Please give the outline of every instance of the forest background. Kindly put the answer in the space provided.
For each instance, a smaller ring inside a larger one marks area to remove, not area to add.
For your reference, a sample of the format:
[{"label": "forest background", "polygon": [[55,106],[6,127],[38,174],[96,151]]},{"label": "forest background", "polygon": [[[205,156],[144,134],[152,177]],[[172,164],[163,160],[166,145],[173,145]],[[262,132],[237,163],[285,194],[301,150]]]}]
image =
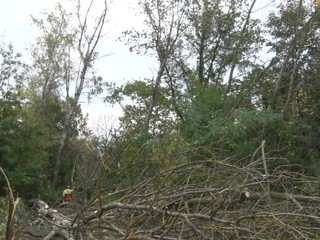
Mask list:
[{"label": "forest background", "polygon": [[[319,158],[320,148],[319,133],[320,88],[319,77],[320,66],[319,7],[315,1],[290,0],[279,3],[264,1],[264,6],[254,0],[206,1],[188,0],[172,1],[138,0],[136,6],[143,23],[136,28],[128,29],[117,36],[134,53],[152,60],[152,68],[145,76],[133,77],[127,81],[113,81],[105,77],[96,66],[113,51],[102,41],[108,34],[108,18],[113,4],[105,1],[95,2],[69,1],[67,6],[59,4],[31,20],[39,33],[34,43],[30,44],[28,61],[10,44],[3,42],[0,47],[0,164],[16,194],[25,199],[40,197],[51,204],[59,201],[64,184],[69,183],[75,187],[75,197],[82,204],[97,196],[126,189],[134,189],[157,175],[172,170],[164,182],[156,184],[149,192],[155,192],[154,200],[160,193],[182,185],[198,189],[214,184],[221,194],[231,189],[253,193],[261,191],[270,197],[275,189],[279,193],[302,194],[309,196],[317,195],[320,173]],[[120,107],[122,114],[114,125],[100,125],[93,130],[80,104],[97,98],[103,99],[104,103]],[[223,182],[235,174],[234,169],[241,169],[241,179]],[[265,18],[260,16],[270,6],[276,6]],[[201,235],[207,235],[205,231],[192,229]],[[6,179],[1,177],[1,186],[6,186]],[[7,189],[1,188],[1,193],[4,198]],[[205,193],[212,194],[212,188]]]}]

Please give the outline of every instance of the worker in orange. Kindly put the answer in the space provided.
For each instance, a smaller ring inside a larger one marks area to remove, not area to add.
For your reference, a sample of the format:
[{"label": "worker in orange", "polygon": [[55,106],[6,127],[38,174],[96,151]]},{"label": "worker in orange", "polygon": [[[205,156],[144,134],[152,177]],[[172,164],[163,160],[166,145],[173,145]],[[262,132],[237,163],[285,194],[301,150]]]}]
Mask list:
[{"label": "worker in orange", "polygon": [[70,185],[66,185],[66,186],[63,192],[63,200],[67,202],[69,202],[71,200],[73,189]]}]

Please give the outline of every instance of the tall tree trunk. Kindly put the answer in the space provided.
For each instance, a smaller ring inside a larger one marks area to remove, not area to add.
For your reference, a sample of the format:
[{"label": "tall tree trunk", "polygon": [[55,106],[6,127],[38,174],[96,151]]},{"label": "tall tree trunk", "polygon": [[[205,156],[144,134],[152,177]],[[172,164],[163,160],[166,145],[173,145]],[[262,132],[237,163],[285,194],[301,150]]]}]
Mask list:
[{"label": "tall tree trunk", "polygon": [[244,38],[245,32],[249,23],[250,18],[252,11],[253,8],[256,2],[256,0],[253,0],[250,7],[244,24],[241,30],[241,32],[239,37],[239,41],[237,43],[235,50],[233,51],[232,62],[229,76],[227,84],[225,88],[224,94],[223,97],[224,109],[226,115],[228,112],[228,95],[230,91],[232,84],[233,80],[233,76],[239,56],[240,48],[244,41]]},{"label": "tall tree trunk", "polygon": [[[89,52],[84,56],[86,56],[83,60],[83,66],[78,83],[75,94],[73,99],[68,97],[67,98],[67,110],[65,116],[65,121],[62,134],[60,140],[56,158],[54,170],[53,181],[54,187],[55,185],[56,187],[59,182],[59,178],[60,172],[63,156],[63,151],[66,145],[72,121],[82,92],[84,88],[84,85],[86,74],[87,73],[89,64],[92,62],[92,57],[93,51],[90,50],[92,49],[88,49]],[[68,84],[67,87],[68,89]]]},{"label": "tall tree trunk", "polygon": [[298,62],[300,58],[301,53],[303,49],[301,45],[299,51],[300,52],[298,52],[294,61],[294,66],[291,74],[289,88],[286,101],[283,112],[284,119],[289,120],[290,118],[290,110],[292,106],[292,100],[293,102],[292,96],[295,88],[295,84],[297,76],[298,68]]},{"label": "tall tree trunk", "polygon": [[156,104],[156,101],[160,85],[162,76],[163,76],[166,65],[166,60],[164,60],[160,65],[157,75],[154,87],[153,88],[151,103],[150,104],[145,122],[145,130],[148,130],[153,110]]},{"label": "tall tree trunk", "polygon": [[[294,53],[296,49],[297,43],[297,38],[303,35],[303,41],[301,42],[305,42],[307,38],[307,34],[302,34],[308,31],[310,25],[316,17],[317,16],[317,12],[315,12],[309,19],[303,27],[299,30],[298,27],[299,17],[296,22],[296,23],[294,36],[291,43],[290,44],[287,55],[286,56],[281,65],[281,68],[279,73],[277,79],[270,101],[270,106],[271,110],[275,111],[277,108],[277,100],[279,91],[280,91],[284,70],[290,58]],[[288,108],[288,104],[290,103],[291,99],[291,95],[290,91],[294,91],[293,90],[289,88],[289,92],[287,98],[285,108]],[[300,46],[299,52],[297,56],[296,57],[294,64],[294,68],[298,67],[296,65],[300,55],[302,51],[302,46]],[[302,0],[300,0],[298,10],[297,8],[298,13],[298,16],[300,16],[301,6],[302,8]],[[290,85],[291,86],[292,86],[294,79],[294,71],[291,76]]]},{"label": "tall tree trunk", "polygon": [[63,151],[65,147],[67,141],[68,135],[69,130],[71,122],[72,114],[75,111],[72,109],[67,110],[62,134],[60,139],[57,153],[56,158],[54,169],[53,180],[54,187],[55,186],[59,183],[59,178],[61,166],[63,155]]},{"label": "tall tree trunk", "polygon": [[106,20],[106,16],[108,8],[107,1],[104,1],[104,8],[101,13],[94,26],[91,35],[88,35],[88,15],[93,4],[93,0],[91,1],[84,18],[83,23],[80,20],[80,4],[78,7],[78,17],[80,24],[80,35],[78,41],[78,51],[80,56],[81,62],[81,70],[78,78],[76,82],[76,88],[72,99],[69,96],[70,78],[70,74],[66,74],[66,87],[67,97],[66,102],[67,109],[66,111],[63,132],[61,136],[55,162],[53,180],[53,185],[56,186],[58,185],[60,177],[60,171],[62,163],[63,157],[63,151],[66,145],[70,129],[75,112],[79,102],[80,97],[85,87],[85,82],[87,73],[96,57],[95,54],[95,50],[99,41],[102,36],[102,31],[104,27]]},{"label": "tall tree trunk", "polygon": [[[169,30],[167,34],[163,32],[164,27],[162,22],[166,19],[157,19],[153,16],[155,16],[149,6],[149,4],[144,4],[145,10],[151,24],[152,30],[155,34],[155,38],[151,40],[155,43],[156,51],[160,64],[155,82],[153,89],[151,102],[149,107],[147,113],[146,119],[144,123],[144,131],[148,131],[150,126],[150,122],[154,108],[156,105],[157,97],[159,90],[162,78],[165,72],[165,69],[170,56],[174,51],[177,41],[182,31],[181,26],[181,19],[176,19],[176,16],[174,12],[171,12],[170,26]],[[156,15],[162,16],[158,12]]]}]

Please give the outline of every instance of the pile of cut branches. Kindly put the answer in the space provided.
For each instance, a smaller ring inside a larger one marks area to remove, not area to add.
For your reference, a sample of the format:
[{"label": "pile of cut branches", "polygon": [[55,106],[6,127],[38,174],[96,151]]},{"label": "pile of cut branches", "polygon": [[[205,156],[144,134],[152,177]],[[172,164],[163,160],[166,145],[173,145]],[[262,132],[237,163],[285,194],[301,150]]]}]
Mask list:
[{"label": "pile of cut branches", "polygon": [[148,179],[131,189],[124,189],[111,194],[101,195],[94,199],[88,204],[74,210],[74,217],[63,220],[56,216],[57,212],[49,209],[38,208],[38,213],[52,225],[52,229],[46,239],[58,233],[66,239],[170,239],[235,239],[239,238],[262,239],[315,239],[320,236],[320,221],[318,204],[320,200],[312,186],[316,183],[312,178],[285,170],[276,169],[267,176],[263,167],[259,170],[259,160],[241,169],[224,161],[209,160],[200,162],[184,164],[160,173],[152,179]]},{"label": "pile of cut branches", "polygon": [[319,239],[320,235],[319,198],[318,182],[315,178],[307,176],[301,171],[297,171],[300,167],[296,165],[288,165],[278,159],[271,158],[267,159],[263,154],[259,159],[252,158],[250,162],[241,167],[240,162],[236,163],[232,159],[220,160],[208,160],[188,163],[179,165],[160,172],[152,178],[147,178],[131,188],[118,190],[112,193],[101,192],[88,203],[71,208],[76,203],[70,203],[71,214],[65,216],[60,212],[64,209],[53,209],[38,200],[34,206],[42,223],[49,224],[50,228],[45,235],[45,239],[53,239],[57,236],[67,239],[210,239]]}]

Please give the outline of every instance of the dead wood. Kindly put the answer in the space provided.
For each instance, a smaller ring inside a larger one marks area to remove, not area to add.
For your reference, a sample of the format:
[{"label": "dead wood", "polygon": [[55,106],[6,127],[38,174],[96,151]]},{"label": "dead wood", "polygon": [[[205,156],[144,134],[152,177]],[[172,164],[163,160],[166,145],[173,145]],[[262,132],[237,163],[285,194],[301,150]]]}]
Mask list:
[{"label": "dead wood", "polygon": [[15,200],[14,196],[13,191],[11,187],[10,182],[5,173],[3,169],[0,166],[0,170],[5,179],[7,184],[7,188],[8,210],[7,218],[6,233],[5,237],[7,240],[11,239],[10,240],[14,238],[14,220],[17,208],[20,202],[20,198],[17,197]]},{"label": "dead wood", "polygon": [[[34,208],[38,216],[38,225],[49,225],[43,239],[56,239],[57,235],[65,239],[209,239],[316,239],[320,237],[320,221],[318,204],[320,200],[316,186],[318,180],[295,172],[289,172],[287,166],[282,172],[278,165],[276,171],[268,166],[268,175],[265,175],[267,159],[258,159],[243,167],[239,167],[231,162],[210,160],[183,164],[158,173],[156,176],[141,181],[131,188],[120,189],[111,193],[100,191],[98,195],[89,202],[82,205],[68,205],[55,209],[38,198],[34,203]],[[270,186],[270,191],[265,186]]]},{"label": "dead wood", "polygon": [[[224,161],[204,161],[180,165],[168,171],[163,171],[153,178],[141,182],[131,189],[122,190],[104,195],[100,199],[94,200],[79,213],[75,220],[80,226],[84,224],[94,226],[96,230],[104,228],[104,239],[232,239],[240,236],[245,238],[280,239],[284,237],[312,239],[316,236],[320,236],[320,219],[317,215],[319,210],[313,206],[320,198],[311,194],[298,194],[296,186],[302,187],[316,180],[299,174],[286,171],[270,171],[266,177],[266,165],[262,164],[268,159],[261,159],[249,165],[241,168]],[[278,184],[286,191],[266,191],[265,186],[274,186]],[[287,182],[278,182],[285,174]],[[105,204],[101,204],[101,199]],[[271,234],[269,229],[273,229]]]},{"label": "dead wood", "polygon": [[[49,207],[47,203],[46,203],[40,199],[37,199],[34,203],[33,207],[37,212],[39,218],[45,221],[49,224],[50,224],[52,230],[42,239],[47,240],[53,239],[56,235],[58,235],[68,240],[73,240],[72,231],[74,229],[77,227],[76,224],[72,224],[72,219],[71,219],[66,216],[65,216],[57,210]],[[42,221],[37,219],[37,221]]]}]

